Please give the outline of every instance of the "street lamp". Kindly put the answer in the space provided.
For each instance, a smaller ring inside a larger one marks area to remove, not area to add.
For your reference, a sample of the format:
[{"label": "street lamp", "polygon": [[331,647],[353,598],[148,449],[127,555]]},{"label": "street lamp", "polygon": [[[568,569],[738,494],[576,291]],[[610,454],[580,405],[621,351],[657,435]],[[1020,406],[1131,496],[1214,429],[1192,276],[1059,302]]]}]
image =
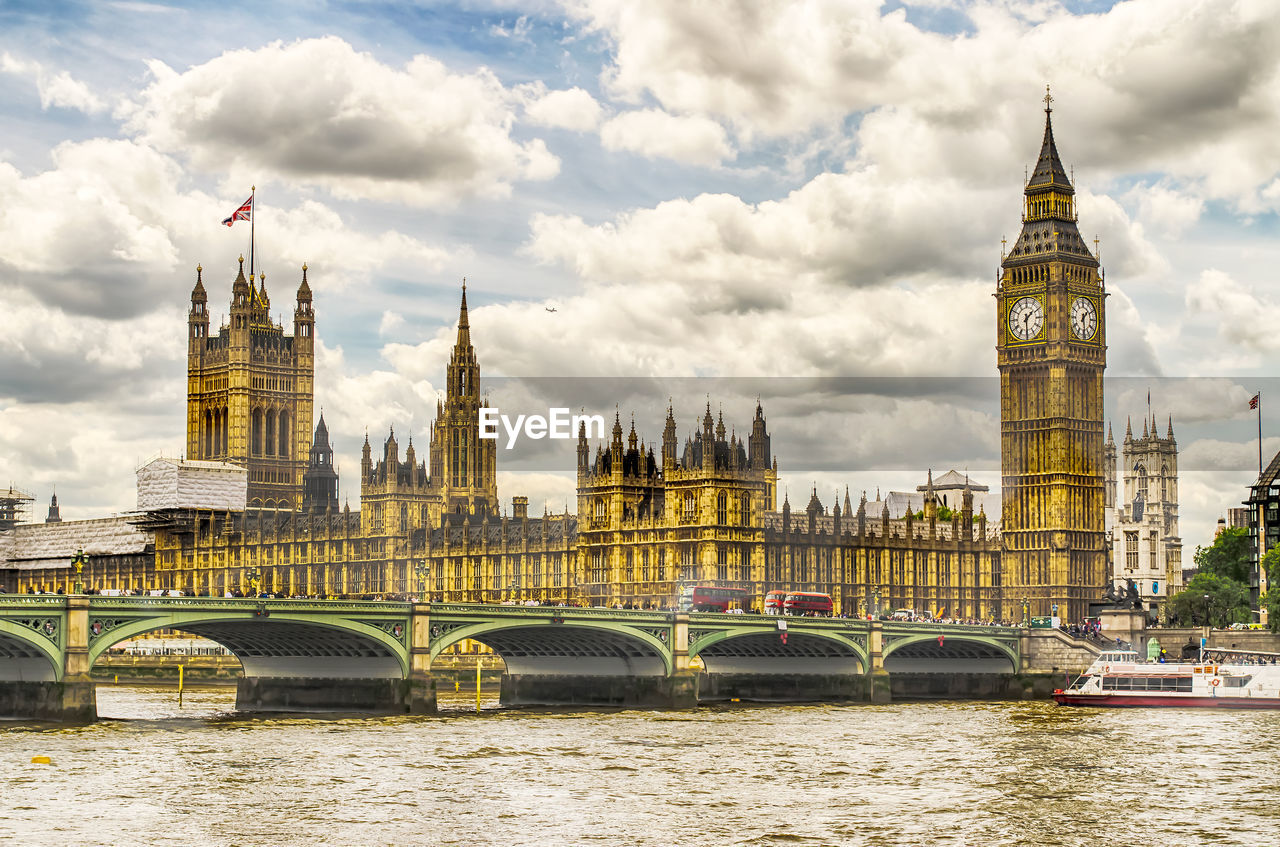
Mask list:
[{"label": "street lamp", "polygon": [[75,570],[76,576],[73,593],[78,595],[83,594],[84,588],[82,578],[82,572],[84,567],[88,560],[82,548],[79,548],[71,559],[71,563]]},{"label": "street lamp", "polygon": [[873,621],[878,619],[880,614],[881,596],[880,590],[878,587],[873,590],[872,596],[873,602],[873,606],[871,614]]},{"label": "street lamp", "polygon": [[1210,594],[1204,594],[1205,608],[1205,624],[1206,628],[1212,627],[1210,616]]},{"label": "street lamp", "polygon": [[430,566],[425,558],[415,562],[413,566],[419,581],[419,591],[420,599],[425,598],[426,602],[430,602],[429,592],[427,586],[430,575]]},{"label": "street lamp", "polygon": [[1023,617],[1022,622],[1024,627],[1029,627],[1030,619],[1029,613],[1030,605],[1028,601],[1024,601],[1022,604]]},{"label": "street lamp", "polygon": [[247,571],[246,575],[250,588],[250,596],[257,597],[259,592],[260,571],[256,566],[251,568]]}]

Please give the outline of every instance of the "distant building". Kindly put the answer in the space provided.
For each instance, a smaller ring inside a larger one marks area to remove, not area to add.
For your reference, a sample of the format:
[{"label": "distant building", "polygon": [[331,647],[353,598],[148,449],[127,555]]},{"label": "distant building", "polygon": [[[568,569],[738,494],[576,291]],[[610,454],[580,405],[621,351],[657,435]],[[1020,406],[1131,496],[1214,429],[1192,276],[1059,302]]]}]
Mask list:
[{"label": "distant building", "polygon": [[1169,597],[1182,589],[1184,579],[1178,523],[1177,446],[1170,418],[1165,437],[1160,437],[1154,419],[1149,422],[1144,417],[1142,437],[1134,438],[1131,423],[1127,427],[1119,458],[1123,469],[1122,499],[1116,503],[1116,445],[1109,430],[1106,451],[1108,505],[1114,509],[1112,528],[1112,579],[1122,586],[1133,579],[1148,610],[1156,614]]}]

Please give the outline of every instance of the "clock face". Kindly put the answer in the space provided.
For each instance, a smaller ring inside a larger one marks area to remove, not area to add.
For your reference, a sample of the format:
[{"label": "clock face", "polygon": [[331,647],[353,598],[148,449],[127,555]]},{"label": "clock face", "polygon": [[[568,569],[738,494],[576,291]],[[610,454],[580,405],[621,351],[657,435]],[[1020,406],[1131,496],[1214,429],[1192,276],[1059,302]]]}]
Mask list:
[{"label": "clock face", "polygon": [[1019,299],[1015,302],[1009,312],[1009,328],[1014,337],[1023,341],[1028,341],[1039,336],[1043,327],[1044,319],[1043,305],[1038,298],[1027,296]]},{"label": "clock face", "polygon": [[1095,305],[1090,299],[1083,297],[1078,297],[1072,302],[1070,315],[1072,332],[1079,340],[1089,340],[1095,336],[1097,329],[1097,311]]}]

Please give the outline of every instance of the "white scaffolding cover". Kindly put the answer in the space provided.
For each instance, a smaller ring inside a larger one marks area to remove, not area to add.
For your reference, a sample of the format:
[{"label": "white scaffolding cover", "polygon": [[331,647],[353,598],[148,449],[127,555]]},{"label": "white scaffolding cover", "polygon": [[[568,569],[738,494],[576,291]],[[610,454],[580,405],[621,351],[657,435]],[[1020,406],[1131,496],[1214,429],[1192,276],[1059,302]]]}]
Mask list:
[{"label": "white scaffolding cover", "polygon": [[248,475],[245,468],[226,463],[158,458],[137,470],[137,507],[139,511],[175,509],[204,509],[228,511],[244,511],[246,507]]}]

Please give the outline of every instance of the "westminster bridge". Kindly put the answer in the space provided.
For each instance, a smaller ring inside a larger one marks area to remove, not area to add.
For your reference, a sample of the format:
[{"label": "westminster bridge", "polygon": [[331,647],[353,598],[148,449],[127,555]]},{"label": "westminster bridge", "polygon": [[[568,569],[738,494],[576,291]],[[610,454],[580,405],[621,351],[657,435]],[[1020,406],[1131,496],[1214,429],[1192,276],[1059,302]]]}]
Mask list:
[{"label": "westminster bridge", "polygon": [[252,711],[326,709],[330,710],[429,713],[436,709],[432,662],[442,651],[466,639],[486,644],[506,662],[500,696],[503,704],[625,705],[687,708],[715,700],[858,700],[886,703],[893,696],[1007,696],[1018,693],[1030,633],[1014,628],[832,618],[646,611],[596,608],[294,599],[0,595],[0,715],[85,720],[96,718],[95,688],[89,673],[96,660],[116,643],[160,629],[178,629],[223,644],[242,664],[236,708]]}]

